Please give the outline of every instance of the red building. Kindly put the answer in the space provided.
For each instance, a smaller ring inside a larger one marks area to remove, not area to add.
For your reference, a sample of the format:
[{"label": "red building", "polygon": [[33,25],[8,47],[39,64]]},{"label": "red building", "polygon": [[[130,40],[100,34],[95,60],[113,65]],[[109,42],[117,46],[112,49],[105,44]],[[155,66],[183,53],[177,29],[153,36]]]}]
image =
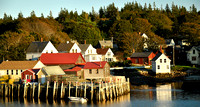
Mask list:
[{"label": "red building", "polygon": [[151,60],[157,55],[155,53],[151,52],[136,52],[137,53],[133,53],[131,56],[131,60],[133,64],[140,64],[151,65]]},{"label": "red building", "polygon": [[23,71],[21,74],[21,79],[22,81],[27,80],[33,82],[37,82],[38,79],[36,74],[37,74],[40,69],[30,69]]}]

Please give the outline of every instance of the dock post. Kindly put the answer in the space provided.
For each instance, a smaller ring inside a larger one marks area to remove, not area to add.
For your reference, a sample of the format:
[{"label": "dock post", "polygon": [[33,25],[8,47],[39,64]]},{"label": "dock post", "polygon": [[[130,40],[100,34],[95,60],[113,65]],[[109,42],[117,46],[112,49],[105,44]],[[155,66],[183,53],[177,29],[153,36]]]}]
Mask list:
[{"label": "dock post", "polygon": [[130,91],[130,85],[129,78],[127,78],[128,84],[128,94]]},{"label": "dock post", "polygon": [[24,94],[23,96],[25,99],[26,95],[26,90],[27,92],[26,88],[26,84],[24,84]]},{"label": "dock post", "polygon": [[12,98],[13,96],[13,84],[11,85],[12,89]]},{"label": "dock post", "polygon": [[91,80],[91,102],[93,99],[93,82]]},{"label": "dock post", "polygon": [[32,98],[34,98],[35,90],[35,83],[33,83],[33,89]]},{"label": "dock post", "polygon": [[5,93],[4,92],[6,98],[8,95],[8,91],[7,84],[4,85]]},{"label": "dock post", "polygon": [[84,98],[86,98],[86,90],[87,86],[86,88],[86,83],[85,81],[84,93]]},{"label": "dock post", "polygon": [[64,98],[63,91],[63,80],[61,84],[61,89],[60,98]]},{"label": "dock post", "polygon": [[49,81],[47,81],[46,94],[46,98],[48,98],[48,93],[49,85]]},{"label": "dock post", "polygon": [[100,96],[101,86],[101,82],[99,82],[99,102],[100,100]]},{"label": "dock post", "polygon": [[18,92],[18,98],[20,95],[20,84],[16,85],[19,86],[17,88],[19,89],[17,90]]},{"label": "dock post", "polygon": [[76,86],[76,90],[75,95],[77,98],[77,82],[75,82]]},{"label": "dock post", "polygon": [[55,93],[56,85],[56,81],[54,81],[53,92],[53,100],[55,97]]},{"label": "dock post", "polygon": [[38,98],[40,98],[40,83],[38,83]]},{"label": "dock post", "polygon": [[69,82],[69,96],[70,98],[70,94],[71,82]]}]

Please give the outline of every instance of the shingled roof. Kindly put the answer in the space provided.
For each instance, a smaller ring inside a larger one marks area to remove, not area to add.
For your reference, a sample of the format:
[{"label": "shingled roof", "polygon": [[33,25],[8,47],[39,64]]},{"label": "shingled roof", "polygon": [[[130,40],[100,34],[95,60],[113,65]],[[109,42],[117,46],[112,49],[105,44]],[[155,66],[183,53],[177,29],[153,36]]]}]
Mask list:
[{"label": "shingled roof", "polygon": [[47,67],[43,67],[42,70],[46,75],[65,75],[65,73],[61,68],[60,66],[45,66]]},{"label": "shingled roof", "polygon": [[0,65],[0,69],[31,69],[36,65],[38,61],[3,61]]},{"label": "shingled roof", "polygon": [[131,58],[136,57],[147,57],[153,52],[135,52],[137,53],[133,53],[130,57],[133,57]]},{"label": "shingled roof", "polygon": [[82,52],[85,52],[87,50],[90,45],[91,44],[79,44],[79,46]]},{"label": "shingled roof", "polygon": [[99,40],[99,44],[104,47],[109,47],[113,48],[113,42],[110,40]]},{"label": "shingled roof", "polygon": [[103,48],[105,49],[98,48],[100,49],[96,49],[98,55],[99,54],[105,55],[107,52],[109,48]]},{"label": "shingled roof", "polygon": [[74,44],[75,43],[60,43],[57,48],[58,51],[68,51],[66,52],[70,51],[70,50]]},{"label": "shingled roof", "polygon": [[84,69],[95,69],[104,68],[104,66],[105,66],[107,62],[106,61],[103,61],[99,62],[87,62],[84,67]]},{"label": "shingled roof", "polygon": [[29,46],[27,50],[27,52],[42,52],[48,43],[50,41],[39,42],[41,41],[36,41],[32,42]]}]

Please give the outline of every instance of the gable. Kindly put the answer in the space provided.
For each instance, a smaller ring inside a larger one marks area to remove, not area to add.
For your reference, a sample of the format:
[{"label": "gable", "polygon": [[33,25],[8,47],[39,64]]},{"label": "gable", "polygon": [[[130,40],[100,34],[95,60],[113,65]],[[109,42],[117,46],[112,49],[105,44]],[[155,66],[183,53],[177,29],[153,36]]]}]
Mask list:
[{"label": "gable", "polygon": [[49,41],[48,43],[43,50],[42,53],[58,53],[57,49],[55,48],[53,44]]},{"label": "gable", "polygon": [[77,64],[84,64],[85,62],[85,61],[82,56],[83,55],[80,55],[77,60],[76,63]]},{"label": "gable", "polygon": [[155,62],[159,62],[161,58],[162,59],[165,59],[169,61],[171,61],[166,55],[162,54],[155,60]]}]

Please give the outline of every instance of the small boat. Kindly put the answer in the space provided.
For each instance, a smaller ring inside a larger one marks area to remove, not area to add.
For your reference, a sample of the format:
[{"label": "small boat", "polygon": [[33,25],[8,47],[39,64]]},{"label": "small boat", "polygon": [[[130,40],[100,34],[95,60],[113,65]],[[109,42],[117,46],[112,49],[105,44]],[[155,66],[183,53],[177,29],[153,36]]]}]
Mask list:
[{"label": "small boat", "polygon": [[67,98],[71,101],[75,101],[82,102],[82,103],[87,102],[87,98],[79,97],[69,97]]}]

